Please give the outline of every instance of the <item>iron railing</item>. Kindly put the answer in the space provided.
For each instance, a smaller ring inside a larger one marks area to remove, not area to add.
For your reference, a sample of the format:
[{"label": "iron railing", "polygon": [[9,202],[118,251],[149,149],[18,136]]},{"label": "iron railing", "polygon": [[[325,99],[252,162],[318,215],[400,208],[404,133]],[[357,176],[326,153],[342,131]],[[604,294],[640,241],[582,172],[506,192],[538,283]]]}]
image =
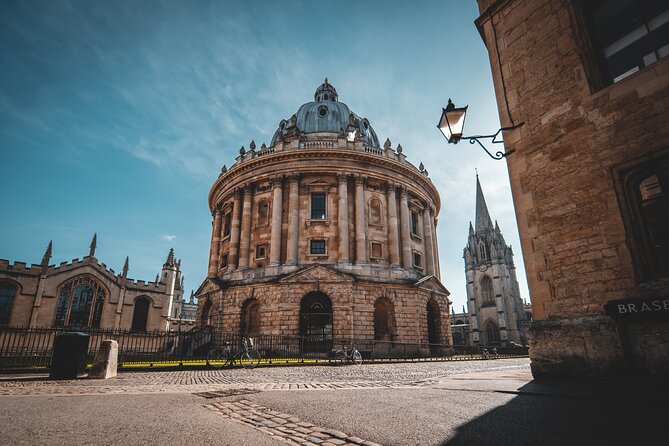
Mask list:
[{"label": "iron railing", "polygon": [[[92,363],[102,340],[117,340],[119,349],[119,367],[124,368],[183,366],[206,366],[206,354],[211,348],[230,342],[234,349],[241,347],[241,336],[237,333],[216,333],[212,327],[197,328],[189,331],[178,331],[174,332],[156,331],[137,332],[125,330],[114,330],[60,327],[31,328],[17,327],[0,327],[0,370],[43,368],[48,368],[51,363],[54,341],[57,335],[67,332],[85,332],[90,336],[88,352],[88,364]],[[318,363],[331,362],[337,349],[350,347],[353,342],[366,361],[416,361],[490,359],[506,357],[524,357],[528,355],[527,347],[450,346],[438,344],[397,342],[376,340],[326,339],[312,339],[304,336],[261,335],[252,336],[254,348],[261,353],[263,364]],[[488,357],[482,354],[484,348],[489,352]]]}]

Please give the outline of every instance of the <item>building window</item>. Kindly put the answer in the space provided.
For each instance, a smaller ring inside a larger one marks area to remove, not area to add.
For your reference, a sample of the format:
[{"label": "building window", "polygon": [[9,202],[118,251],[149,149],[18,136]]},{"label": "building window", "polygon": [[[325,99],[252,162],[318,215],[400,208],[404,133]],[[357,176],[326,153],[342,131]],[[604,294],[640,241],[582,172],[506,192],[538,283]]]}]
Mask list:
[{"label": "building window", "polygon": [[132,321],[131,330],[134,331],[146,331],[147,327],[148,317],[150,305],[150,300],[146,297],[139,297],[135,302]]},{"label": "building window", "polygon": [[669,277],[669,156],[660,157],[629,170],[621,175],[622,183],[622,200],[626,205],[626,210],[623,214],[628,230],[629,242],[638,276],[641,281],[659,279]]},{"label": "building window", "polygon": [[486,275],[481,279],[480,283],[481,295],[481,299],[484,306],[489,306],[490,304],[494,305],[494,297],[493,286],[492,281],[490,277]]},{"label": "building window", "polygon": [[313,255],[326,255],[326,244],[325,240],[311,240],[310,243],[310,254]]},{"label": "building window", "polygon": [[669,55],[669,7],[665,1],[657,0],[583,0],[582,5],[591,40],[599,59],[604,83],[609,84],[617,82],[664,57]]},{"label": "building window", "polygon": [[12,307],[16,294],[17,289],[14,285],[7,283],[0,283],[0,325],[9,325]]},{"label": "building window", "polygon": [[269,224],[269,204],[267,200],[263,199],[258,203],[257,214],[257,226],[263,226]]},{"label": "building window", "polygon": [[267,244],[258,244],[260,245],[256,245],[256,250],[255,259],[257,260],[261,260],[266,258],[266,256]]},{"label": "building window", "polygon": [[419,219],[418,212],[414,211],[411,211],[411,234],[416,236],[420,236],[419,227]]},{"label": "building window", "polygon": [[322,220],[326,218],[326,193],[311,193],[311,219]]},{"label": "building window", "polygon": [[78,277],[66,283],[60,290],[56,311],[56,317],[54,322],[54,326],[77,326],[99,328],[105,297],[105,293],[103,287],[95,280],[89,277]]},{"label": "building window", "polygon": [[376,259],[382,259],[383,257],[383,253],[382,244],[379,242],[371,242],[371,258]]},{"label": "building window", "polygon": [[231,213],[227,213],[224,217],[223,236],[226,237],[230,235],[231,227],[231,221],[232,215]]},{"label": "building window", "polygon": [[422,255],[419,253],[414,251],[413,254],[413,264],[414,268],[421,269],[422,269]]},{"label": "building window", "polygon": [[221,258],[220,265],[220,269],[226,269],[228,266],[228,254],[224,254]]},{"label": "building window", "polygon": [[382,206],[380,200],[376,198],[372,198],[369,203],[369,224],[371,225],[382,226]]},{"label": "building window", "polygon": [[494,321],[490,320],[486,322],[484,331],[485,337],[486,345],[492,345],[492,346],[500,344],[500,334],[498,325]]}]

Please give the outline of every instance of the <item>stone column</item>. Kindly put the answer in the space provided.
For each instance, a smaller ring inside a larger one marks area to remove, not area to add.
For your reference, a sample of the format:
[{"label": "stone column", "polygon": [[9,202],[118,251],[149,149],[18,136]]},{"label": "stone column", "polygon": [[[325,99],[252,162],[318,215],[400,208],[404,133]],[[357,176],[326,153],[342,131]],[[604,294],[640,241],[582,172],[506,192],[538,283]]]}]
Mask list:
[{"label": "stone column", "polygon": [[228,270],[231,271],[238,267],[239,257],[239,243],[241,220],[241,191],[238,189],[234,191],[233,211],[231,223],[231,227],[228,258]]},{"label": "stone column", "polygon": [[356,176],[355,179],[356,186],[355,197],[355,215],[356,225],[355,229],[356,233],[356,264],[364,264],[368,262],[366,246],[366,219],[365,210],[364,187],[364,178],[360,176]]},{"label": "stone column", "polygon": [[244,192],[241,229],[240,240],[239,269],[246,269],[249,265],[249,254],[251,230],[252,204],[252,186],[244,186]]},{"label": "stone column", "polygon": [[272,180],[273,194],[272,215],[271,224],[270,265],[279,265],[281,258],[281,246],[282,224],[283,191],[281,177]]},{"label": "stone column", "polygon": [[436,210],[432,208],[432,216],[430,220],[431,228],[431,232],[433,236],[433,250],[434,262],[435,276],[440,280],[440,266],[439,255],[438,242],[436,228],[437,221],[434,217],[436,214]]},{"label": "stone column", "polygon": [[212,237],[210,249],[210,255],[208,273],[208,277],[213,277],[218,273],[220,245],[221,221],[221,211],[218,207],[214,212],[214,218],[212,232]]},{"label": "stone column", "polygon": [[298,252],[299,230],[299,178],[296,174],[289,177],[289,204],[287,244],[287,253],[286,264],[293,265],[298,264]]},{"label": "stone column", "polygon": [[413,268],[411,244],[410,227],[411,224],[410,215],[408,204],[408,196],[406,188],[403,187],[400,192],[400,219],[401,217],[400,225],[401,235],[402,257],[403,268],[408,270]]},{"label": "stone column", "polygon": [[425,253],[425,269],[426,275],[435,275],[434,260],[434,250],[432,230],[430,221],[432,219],[430,206],[425,206],[423,213],[423,242]]},{"label": "stone column", "polygon": [[388,242],[391,267],[400,267],[400,251],[398,227],[398,216],[396,196],[396,186],[390,182],[387,186],[387,196],[388,218]]},{"label": "stone column", "polygon": [[348,203],[348,176],[344,173],[338,174],[339,190],[338,189],[339,199],[338,206],[339,212],[338,217],[339,239],[339,263],[350,263],[349,246],[349,226]]}]

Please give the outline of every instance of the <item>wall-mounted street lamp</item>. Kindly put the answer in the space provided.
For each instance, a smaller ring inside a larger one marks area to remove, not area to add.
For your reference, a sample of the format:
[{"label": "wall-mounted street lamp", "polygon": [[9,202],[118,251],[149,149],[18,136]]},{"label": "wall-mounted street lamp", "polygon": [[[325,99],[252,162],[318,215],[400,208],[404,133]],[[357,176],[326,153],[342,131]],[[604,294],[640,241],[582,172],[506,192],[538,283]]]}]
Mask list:
[{"label": "wall-mounted street lamp", "polygon": [[449,143],[457,144],[462,139],[469,140],[470,144],[478,143],[489,156],[494,159],[500,160],[514,151],[497,151],[494,155],[481,143],[480,139],[491,138],[491,142],[495,144],[503,143],[503,140],[496,140],[497,136],[503,131],[510,130],[523,126],[524,122],[508,127],[501,127],[495,134],[487,135],[463,136],[463,132],[466,114],[468,106],[456,108],[450,98],[446,108],[444,108],[439,122],[437,126]]}]

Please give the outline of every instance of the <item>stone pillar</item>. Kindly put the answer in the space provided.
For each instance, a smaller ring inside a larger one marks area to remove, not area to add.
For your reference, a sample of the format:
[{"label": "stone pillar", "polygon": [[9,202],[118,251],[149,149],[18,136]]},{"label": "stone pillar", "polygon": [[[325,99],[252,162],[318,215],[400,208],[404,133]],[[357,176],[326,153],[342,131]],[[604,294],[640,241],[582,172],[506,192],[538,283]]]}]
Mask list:
[{"label": "stone pillar", "polygon": [[433,236],[433,248],[435,276],[440,280],[440,266],[439,255],[437,234],[436,229],[436,225],[437,221],[434,217],[436,214],[436,210],[432,209],[432,216],[430,220],[431,228],[431,232]]},{"label": "stone pillar", "polygon": [[272,215],[271,224],[270,265],[279,265],[281,258],[281,246],[282,224],[283,191],[281,177],[272,180],[273,194]]},{"label": "stone pillar", "polygon": [[398,216],[396,194],[396,186],[390,182],[387,186],[387,196],[388,218],[388,242],[391,267],[400,267],[400,249],[398,227]]},{"label": "stone pillar", "polygon": [[287,246],[286,264],[293,265],[298,264],[298,252],[299,230],[299,178],[296,174],[289,177],[289,198]]},{"label": "stone pillar", "polygon": [[413,268],[411,244],[410,227],[411,224],[410,215],[408,204],[408,194],[406,188],[403,187],[400,192],[400,219],[401,217],[400,225],[401,235],[402,257],[403,268],[408,270]]},{"label": "stone pillar", "polygon": [[214,212],[214,218],[212,230],[212,237],[210,249],[210,255],[208,273],[208,277],[213,277],[218,273],[220,246],[221,222],[221,210],[217,208]]},{"label": "stone pillar", "polygon": [[348,203],[348,176],[344,173],[338,175],[339,189],[338,191],[339,197],[338,207],[339,211],[338,217],[339,239],[339,263],[350,263],[349,246],[349,226]]},{"label": "stone pillar", "polygon": [[364,178],[361,176],[356,176],[355,179],[356,186],[355,197],[355,217],[356,225],[355,229],[356,233],[356,264],[364,264],[368,262],[366,246],[366,219],[365,210],[364,187]]},{"label": "stone pillar", "polygon": [[241,229],[240,240],[239,269],[244,269],[248,268],[249,264],[250,239],[251,233],[252,202],[252,186],[244,186],[244,192]]},{"label": "stone pillar", "polygon": [[233,212],[231,223],[231,227],[228,258],[228,270],[231,271],[238,267],[239,257],[239,243],[241,220],[241,191],[238,189],[234,191]]},{"label": "stone pillar", "polygon": [[432,230],[430,222],[432,218],[429,205],[424,208],[423,215],[423,242],[425,253],[425,269],[426,275],[435,275],[434,247]]}]

